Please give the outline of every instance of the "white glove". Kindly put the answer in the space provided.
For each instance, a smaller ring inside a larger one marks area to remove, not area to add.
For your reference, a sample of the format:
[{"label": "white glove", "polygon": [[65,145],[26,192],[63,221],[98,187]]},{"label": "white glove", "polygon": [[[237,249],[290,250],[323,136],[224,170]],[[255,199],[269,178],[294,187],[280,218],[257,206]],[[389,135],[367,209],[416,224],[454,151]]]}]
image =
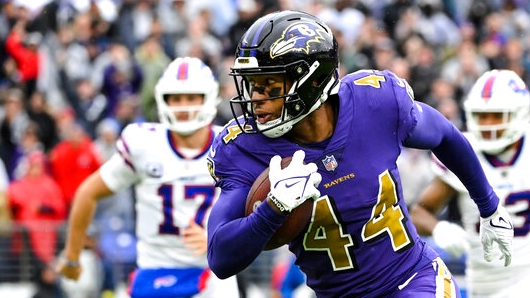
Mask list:
[{"label": "white glove", "polygon": [[283,212],[290,212],[309,198],[316,199],[321,195],[317,188],[321,180],[321,176],[317,171],[318,169],[315,163],[304,164],[305,151],[299,150],[294,153],[291,161],[289,165],[281,170],[281,158],[277,155],[271,158],[269,168],[269,177],[271,188],[268,198]]},{"label": "white glove", "polygon": [[507,212],[503,206],[499,205],[495,213],[486,218],[481,218],[480,231],[480,237],[483,245],[484,259],[489,262],[493,259],[493,242],[496,242],[502,254],[500,259],[504,259],[504,265],[507,266],[511,263],[512,247],[512,240],[514,236],[514,232],[511,217]]},{"label": "white glove", "polygon": [[433,239],[438,246],[455,257],[459,258],[470,249],[470,246],[467,237],[467,233],[462,227],[457,224],[442,220],[437,223],[432,232]]}]

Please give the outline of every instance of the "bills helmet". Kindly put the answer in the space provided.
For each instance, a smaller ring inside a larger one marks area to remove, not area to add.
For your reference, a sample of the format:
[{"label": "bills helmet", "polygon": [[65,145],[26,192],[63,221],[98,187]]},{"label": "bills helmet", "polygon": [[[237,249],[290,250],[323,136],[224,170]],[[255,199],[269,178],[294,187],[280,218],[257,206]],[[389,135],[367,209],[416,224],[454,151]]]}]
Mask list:
[{"label": "bills helmet", "polygon": [[[219,85],[214,75],[209,67],[201,60],[197,58],[187,57],[179,57],[172,61],[167,67],[159,79],[155,87],[155,98],[160,122],[169,129],[184,135],[188,135],[205,126],[210,124],[216,116],[217,110],[217,106],[221,100],[218,97]],[[203,104],[198,106],[174,107],[167,106],[166,96],[170,94],[204,94],[204,99]],[[175,112],[185,112],[189,113],[189,118],[185,121],[176,119]]]},{"label": "bills helmet", "polygon": [[[508,146],[516,142],[522,137],[526,130],[530,119],[530,96],[528,88],[520,77],[514,72],[510,70],[492,70],[483,74],[472,87],[467,97],[463,103],[466,115],[467,125],[467,129],[478,139],[478,145],[480,150],[490,154],[497,154],[501,152]],[[502,113],[502,122],[498,124],[480,124],[479,119],[480,113]],[[491,138],[484,138],[483,132],[489,132]]]}]

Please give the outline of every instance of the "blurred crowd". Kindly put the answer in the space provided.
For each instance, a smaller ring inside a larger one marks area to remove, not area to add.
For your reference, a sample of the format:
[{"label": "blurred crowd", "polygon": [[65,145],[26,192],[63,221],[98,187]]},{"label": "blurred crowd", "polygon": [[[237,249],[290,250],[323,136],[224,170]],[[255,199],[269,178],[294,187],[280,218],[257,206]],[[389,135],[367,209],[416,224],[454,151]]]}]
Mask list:
[{"label": "blurred crowd", "polygon": [[[220,81],[222,102],[215,123],[222,125],[232,117],[228,101],[235,94],[232,79],[228,75],[236,45],[244,31],[258,18],[268,12],[287,9],[301,10],[314,14],[329,24],[338,39],[340,50],[341,70],[343,74],[366,68],[389,69],[410,82],[418,101],[426,102],[439,110],[458,127],[463,129],[465,123],[461,103],[471,86],[482,73],[493,68],[513,69],[528,84],[530,80],[530,1],[524,0],[215,0],[2,0],[0,19],[0,247],[16,256],[17,247],[12,239],[23,236],[8,227],[15,225],[23,227],[39,269],[37,279],[43,283],[45,270],[60,252],[55,250],[61,240],[61,227],[67,217],[73,194],[80,182],[101,165],[114,151],[114,144],[122,128],[133,121],[158,121],[153,91],[154,85],[167,64],[177,56],[196,56],[207,62]],[[96,234],[111,251],[115,241],[134,255],[133,193],[127,192],[98,209]],[[413,202],[421,189],[430,179],[427,162],[428,156],[425,152],[405,151],[401,160],[407,199]],[[135,260],[125,253],[106,256],[110,259]],[[0,263],[5,262],[8,258],[0,256]]]}]

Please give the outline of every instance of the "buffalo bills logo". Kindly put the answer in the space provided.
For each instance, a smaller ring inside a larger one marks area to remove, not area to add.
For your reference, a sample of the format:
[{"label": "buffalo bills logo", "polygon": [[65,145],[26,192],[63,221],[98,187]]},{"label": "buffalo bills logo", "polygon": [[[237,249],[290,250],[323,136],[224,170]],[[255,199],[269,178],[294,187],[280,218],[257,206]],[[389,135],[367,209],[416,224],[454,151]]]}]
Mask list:
[{"label": "buffalo bills logo", "polygon": [[176,284],[177,282],[177,277],[176,277],[172,275],[166,275],[168,276],[164,276],[156,278],[153,283],[153,287],[156,289],[158,289],[162,287],[170,287]]},{"label": "buffalo bills logo", "polygon": [[524,94],[528,93],[528,90],[524,84],[519,84],[516,80],[512,79],[513,80],[510,80],[508,84],[509,86],[514,92]]},{"label": "buffalo bills logo", "polygon": [[303,51],[308,54],[312,43],[319,43],[327,37],[328,33],[324,28],[318,24],[302,21],[293,24],[286,28],[282,35],[282,37],[272,44],[270,51],[271,59],[285,54],[292,51]]}]

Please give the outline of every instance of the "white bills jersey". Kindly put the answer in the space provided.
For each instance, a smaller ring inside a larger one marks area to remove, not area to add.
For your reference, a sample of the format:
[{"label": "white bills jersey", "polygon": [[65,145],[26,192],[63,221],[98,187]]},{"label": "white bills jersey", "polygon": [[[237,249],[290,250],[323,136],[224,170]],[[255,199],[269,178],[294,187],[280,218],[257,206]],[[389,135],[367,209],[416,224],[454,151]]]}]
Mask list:
[{"label": "white bills jersey", "polygon": [[[530,167],[530,135],[528,131],[524,137],[522,143],[517,149],[511,160],[502,162],[498,157],[485,154],[475,149],[476,153],[487,177],[494,190],[500,199],[500,203],[504,206],[511,216],[514,224],[514,235],[512,261],[508,267],[504,267],[504,260],[499,260],[500,254],[490,262],[484,261],[482,246],[479,236],[480,215],[477,207],[460,181],[438,161],[433,162],[433,167],[435,174],[459,192],[458,205],[461,211],[463,227],[468,232],[471,248],[467,255],[466,274],[466,285],[469,293],[468,297],[487,297],[491,298],[512,297],[523,297],[519,295],[528,295],[527,290],[530,283],[530,179],[529,171]],[[476,149],[476,140],[472,134],[465,133],[472,146]]]},{"label": "white bills jersey", "polygon": [[102,178],[109,188],[115,192],[134,184],[136,199],[135,205],[136,213],[136,232],[138,240],[137,246],[138,250],[137,265],[141,268],[152,268],[207,267],[206,255],[196,256],[187,249],[181,239],[181,231],[190,225],[190,219],[205,227],[207,217],[217,195],[215,186],[207,167],[206,156],[215,133],[213,129],[207,146],[191,159],[186,158],[179,152],[178,145],[173,142],[170,132],[163,125],[156,123],[129,124],[123,131],[117,143],[118,152],[100,170]]}]

